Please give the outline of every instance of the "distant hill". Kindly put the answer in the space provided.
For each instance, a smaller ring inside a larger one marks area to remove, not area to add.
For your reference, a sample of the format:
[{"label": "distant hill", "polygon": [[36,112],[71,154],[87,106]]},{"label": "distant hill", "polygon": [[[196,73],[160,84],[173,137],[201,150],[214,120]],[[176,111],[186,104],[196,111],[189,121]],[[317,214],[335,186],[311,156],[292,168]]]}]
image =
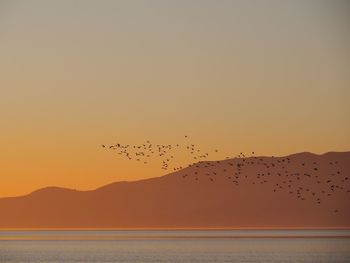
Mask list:
[{"label": "distant hill", "polygon": [[321,155],[306,153],[299,153],[284,157],[260,157],[238,158],[220,161],[201,162],[176,172],[161,177],[131,182],[116,182],[91,191],[79,191],[55,187],[48,187],[24,196],[0,199],[0,228],[190,228],[285,227],[307,228],[312,227],[350,227],[350,152],[332,152]]}]

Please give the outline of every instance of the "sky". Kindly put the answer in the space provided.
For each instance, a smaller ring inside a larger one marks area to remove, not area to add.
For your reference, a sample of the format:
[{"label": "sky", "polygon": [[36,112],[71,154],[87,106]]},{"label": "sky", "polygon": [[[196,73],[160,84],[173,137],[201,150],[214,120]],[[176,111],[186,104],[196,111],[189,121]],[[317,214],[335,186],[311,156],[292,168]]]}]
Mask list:
[{"label": "sky", "polygon": [[305,151],[317,153],[350,150],[350,140],[350,5],[349,1],[284,1],[271,0],[259,1],[164,1],[158,0],[142,1],[11,1],[1,0],[0,5],[0,73],[0,197],[22,195],[45,186],[58,186],[84,190],[94,189],[108,183],[125,180],[130,181],[166,174],[156,162],[147,166],[126,160],[99,146],[117,143],[136,144],[149,140],[155,143],[175,143],[183,141],[185,134],[194,143],[204,149],[217,148],[221,151],[212,158],[219,159],[242,152],[254,152],[259,155],[283,155]]}]

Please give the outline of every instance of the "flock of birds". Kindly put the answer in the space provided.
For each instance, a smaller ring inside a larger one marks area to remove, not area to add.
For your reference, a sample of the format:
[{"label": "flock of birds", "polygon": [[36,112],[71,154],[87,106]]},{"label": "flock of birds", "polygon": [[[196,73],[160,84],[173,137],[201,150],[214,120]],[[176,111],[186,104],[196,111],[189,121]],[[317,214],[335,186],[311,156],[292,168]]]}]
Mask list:
[{"label": "flock of birds", "polygon": [[[247,182],[254,185],[258,185],[271,184],[273,192],[286,191],[290,195],[302,201],[311,198],[318,206],[326,199],[332,197],[336,192],[343,191],[350,194],[350,181],[348,176],[341,171],[338,160],[334,160],[329,162],[326,167],[318,165],[317,161],[306,162],[305,160],[300,160],[291,156],[287,157],[257,157],[253,151],[249,157],[242,152],[237,155],[224,158],[227,160],[215,161],[210,161],[211,156],[219,152],[217,149],[210,151],[203,151],[194,144],[189,142],[188,136],[185,136],[185,143],[181,144],[153,144],[149,140],[142,144],[136,145],[124,145],[119,143],[112,145],[102,145],[103,148],[116,151],[118,155],[120,155],[128,159],[145,164],[149,163],[156,157],[161,159],[161,169],[166,170],[178,171],[182,170],[182,179],[191,178],[197,181],[205,179],[214,182],[219,178],[224,179],[236,186],[240,185]],[[180,152],[184,156],[184,151],[189,155],[191,162],[187,167],[183,166],[171,166],[171,163],[176,162],[176,152]],[[325,170],[329,171],[327,177],[320,175]],[[333,211],[338,214],[338,208]],[[322,185],[324,187],[314,187]]]}]

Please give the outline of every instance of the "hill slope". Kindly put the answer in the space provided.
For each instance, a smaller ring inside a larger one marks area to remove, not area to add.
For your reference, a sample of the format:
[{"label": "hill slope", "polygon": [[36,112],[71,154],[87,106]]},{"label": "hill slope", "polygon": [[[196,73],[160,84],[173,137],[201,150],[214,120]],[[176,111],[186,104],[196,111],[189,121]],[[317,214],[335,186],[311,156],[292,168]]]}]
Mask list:
[{"label": "hill slope", "polygon": [[238,158],[229,160],[198,163],[175,173],[156,178],[132,182],[117,182],[92,191],[78,191],[54,187],[44,188],[25,196],[0,199],[0,228],[159,228],[209,228],[218,227],[222,228],[239,227],[350,227],[350,156],[350,152],[318,154],[301,153],[283,157],[262,157]]}]

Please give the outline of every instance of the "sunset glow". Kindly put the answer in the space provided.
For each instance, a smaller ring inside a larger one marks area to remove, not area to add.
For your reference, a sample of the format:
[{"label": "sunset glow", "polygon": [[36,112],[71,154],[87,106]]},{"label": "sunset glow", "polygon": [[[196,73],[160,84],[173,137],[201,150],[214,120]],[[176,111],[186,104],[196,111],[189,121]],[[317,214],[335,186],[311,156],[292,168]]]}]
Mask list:
[{"label": "sunset glow", "polygon": [[204,150],[221,149],[212,155],[214,160],[244,152],[255,151],[257,155],[278,156],[307,151],[317,153],[332,151],[345,151],[350,149],[350,100],[349,4],[344,1],[270,1],[266,2],[234,1],[136,1],[104,1],[100,2],[84,1],[1,1],[0,6],[0,116],[1,120],[0,153],[0,197],[23,195],[41,187],[56,186],[82,190],[93,189],[112,182],[126,180],[130,181],[164,175],[157,160],[146,165],[131,162],[101,148],[101,144],[152,142],[162,144],[182,142],[185,135]]}]

